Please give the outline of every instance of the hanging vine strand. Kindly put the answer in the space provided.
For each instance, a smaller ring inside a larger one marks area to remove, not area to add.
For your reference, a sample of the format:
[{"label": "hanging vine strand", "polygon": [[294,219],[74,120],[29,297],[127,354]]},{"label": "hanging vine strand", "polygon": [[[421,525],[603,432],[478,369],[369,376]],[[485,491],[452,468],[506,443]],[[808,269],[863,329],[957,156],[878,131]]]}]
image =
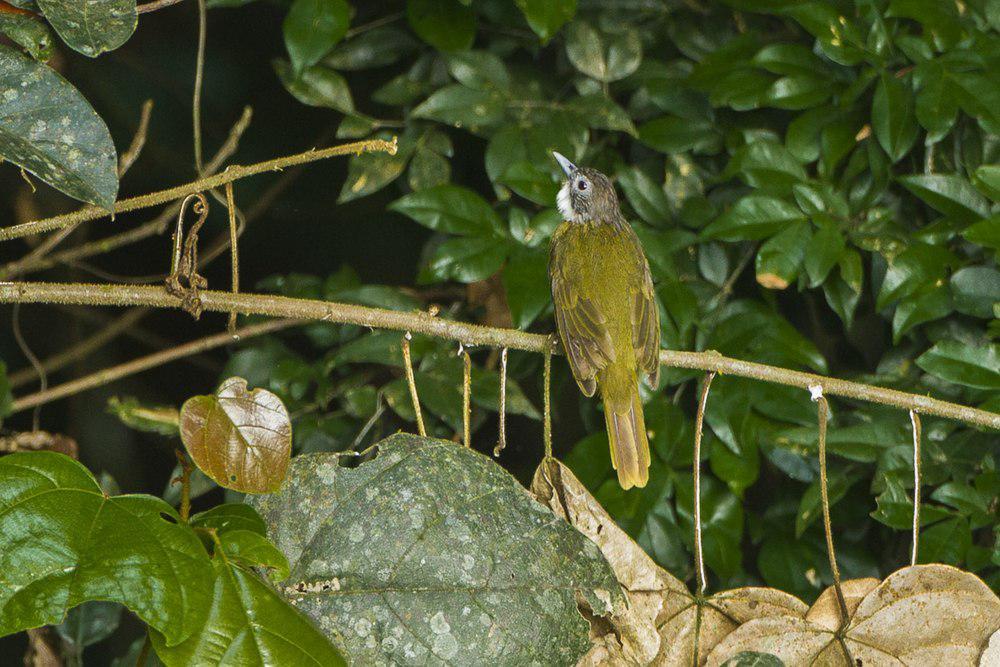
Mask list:
[{"label": "hanging vine strand", "polygon": [[812,400],[817,403],[818,417],[818,453],[820,469],[820,487],[824,529],[829,561],[842,624],[848,621],[849,615],[842,589],[840,575],[833,542],[828,491],[828,482],[826,448],[827,425],[829,413],[828,400],[823,396],[822,388],[817,385],[809,388],[812,394]]},{"label": "hanging vine strand", "polygon": [[[234,197],[234,183],[226,183],[225,190],[230,236],[231,276],[231,290],[234,295],[239,293],[239,263],[238,240],[238,227],[236,219],[236,209]],[[228,330],[235,340],[239,338],[236,333],[237,317],[237,312],[233,311],[229,313]]]},{"label": "hanging vine strand", "polygon": [[[334,302],[262,294],[242,293],[236,295],[226,292],[207,290],[199,294],[205,311],[228,313],[232,312],[298,319],[311,319],[383,329],[414,332],[469,344],[499,348],[507,347],[531,352],[554,353],[551,337],[509,329],[496,328],[444,319],[427,313],[395,311]],[[729,358],[715,352],[695,352],[660,350],[660,364],[672,367],[704,370],[806,389],[810,386],[821,386],[826,395],[837,395],[943,417],[1000,431],[1000,414],[914,394],[758,363]],[[44,303],[99,306],[145,306],[165,308],[179,308],[182,300],[166,293],[162,288],[142,285],[74,284],[23,282],[0,282],[0,303]]]},{"label": "hanging vine strand", "polygon": [[[544,412],[543,433],[544,454],[546,458],[552,457],[552,438],[551,415],[551,367],[552,345],[550,342],[547,346],[544,352],[543,395]],[[547,343],[552,339],[546,338]]]},{"label": "hanging vine strand", "polygon": [[418,434],[423,437],[427,435],[423,419],[413,371],[410,347],[411,334],[408,330],[403,336],[402,345],[402,353],[404,364],[404,368],[411,400],[415,414],[416,421],[418,429]]},{"label": "hanging vine strand", "polygon": [[465,347],[460,344],[460,353],[463,359],[463,443],[465,447],[471,447],[471,358]]},{"label": "hanging vine strand", "polygon": [[501,350],[500,361],[499,409],[499,425],[498,442],[493,451],[494,457],[499,457],[500,453],[506,448],[506,400],[507,368],[508,350],[506,347]]},{"label": "hanging vine strand", "polygon": [[911,423],[913,443],[913,462],[914,480],[913,503],[912,544],[911,553],[911,565],[917,565],[920,527],[921,493],[921,434],[922,430],[919,416],[916,411],[911,409],[909,413]]},{"label": "hanging vine strand", "polygon": [[700,475],[701,447],[706,406],[711,384],[716,374],[715,370],[706,374],[699,401],[696,415],[693,457],[693,513],[694,535],[694,555],[696,567],[697,585],[697,595],[703,595],[706,588],[706,575],[703,555],[700,492]]}]

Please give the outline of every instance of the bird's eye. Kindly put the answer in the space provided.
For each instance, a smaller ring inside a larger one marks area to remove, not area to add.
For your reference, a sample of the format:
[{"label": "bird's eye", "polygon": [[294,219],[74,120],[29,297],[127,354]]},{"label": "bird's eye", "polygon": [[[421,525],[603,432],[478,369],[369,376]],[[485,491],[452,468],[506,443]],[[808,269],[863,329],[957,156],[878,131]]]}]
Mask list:
[{"label": "bird's eye", "polygon": [[578,181],[577,186],[578,190],[583,191],[587,190],[588,186],[587,182],[585,180],[582,180]]}]

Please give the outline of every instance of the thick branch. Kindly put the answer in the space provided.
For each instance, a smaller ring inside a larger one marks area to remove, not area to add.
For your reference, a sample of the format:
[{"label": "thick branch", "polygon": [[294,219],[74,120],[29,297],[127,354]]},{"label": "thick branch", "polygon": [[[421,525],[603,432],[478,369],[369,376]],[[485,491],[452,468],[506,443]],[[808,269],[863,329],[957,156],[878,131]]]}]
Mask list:
[{"label": "thick branch", "polygon": [[[377,140],[361,141],[320,150],[312,150],[247,166],[233,166],[221,173],[170,189],[117,201],[113,208],[113,214],[125,213],[174,201],[199,192],[207,191],[250,176],[338,156],[368,152],[387,152],[394,155],[397,148],[395,138],[391,141]],[[102,218],[110,214],[107,210],[94,206],[88,206],[77,211],[41,220],[0,228],[0,241],[6,241]]]},{"label": "thick branch", "polygon": [[[549,337],[542,335],[439,319],[426,313],[393,311],[332,302],[259,294],[205,291],[200,293],[204,310],[217,312],[265,315],[275,317],[318,320],[418,333],[453,340],[464,344],[516,349],[542,353],[548,348]],[[716,352],[692,352],[660,350],[660,362],[668,366],[711,371],[806,389],[819,384],[826,395],[836,395],[920,412],[1000,430],[1000,414],[990,412],[914,394],[757,363],[728,358]],[[179,309],[181,300],[168,294],[161,287],[134,285],[67,284],[42,283],[0,283],[0,303],[51,303],[100,306],[144,306]]]}]

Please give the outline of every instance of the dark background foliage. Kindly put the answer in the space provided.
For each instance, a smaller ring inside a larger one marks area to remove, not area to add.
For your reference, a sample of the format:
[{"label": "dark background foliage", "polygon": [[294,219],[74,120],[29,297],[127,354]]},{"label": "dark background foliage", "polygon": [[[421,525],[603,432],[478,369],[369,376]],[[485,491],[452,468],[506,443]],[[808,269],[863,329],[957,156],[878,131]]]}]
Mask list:
[{"label": "dark background foliage", "polygon": [[[210,4],[203,110],[206,153],[212,155],[246,104],[255,114],[234,161],[244,164],[356,137],[399,135],[398,156],[366,155],[237,183],[237,202],[246,210],[282,177],[287,184],[240,239],[244,287],[403,309],[439,309],[440,316],[549,333],[553,329],[545,266],[558,174],[551,149],[612,175],[653,266],[666,348],[702,350],[878,384],[1000,411],[998,328],[1000,196],[1000,4],[994,0],[938,1],[589,0],[418,0],[334,5],[329,32],[309,30],[317,3],[215,1]],[[87,467],[108,472],[125,491],[162,492],[173,466],[172,439],[129,429],[102,408],[112,395],[177,406],[190,395],[209,393],[221,378],[236,373],[281,395],[294,416],[296,451],[343,450],[412,425],[396,334],[312,325],[173,364],[43,408],[42,426],[77,438]],[[813,403],[799,390],[722,376],[715,380],[708,405],[703,490],[706,559],[714,588],[761,582],[812,600],[831,580],[821,530]],[[655,456],[648,488],[624,493],[613,480],[598,402],[581,398],[562,359],[554,362],[554,438],[556,451],[652,556],[679,578],[691,578],[691,428],[699,373],[670,369],[645,399]],[[193,179],[190,110],[196,23],[195,2],[186,3],[142,16],[128,44],[93,61],[58,48],[51,63],[79,88],[109,126],[120,152],[128,144],[144,98],[156,101],[148,146],[121,186],[127,195]],[[899,410],[835,399],[830,433],[833,522],[844,577],[883,576],[908,560],[912,461],[908,416]],[[925,417],[922,560],[958,564],[1000,587],[1000,554],[994,533],[999,489],[996,434]],[[510,353],[509,445],[499,462],[524,480],[541,457],[541,358]],[[450,439],[461,426],[461,362],[451,344],[417,338],[418,384],[433,433]],[[173,344],[222,329],[222,318],[151,313],[134,333],[49,379],[61,381],[147,352],[150,333]],[[166,271],[170,240],[165,236],[43,274],[47,280],[122,280]],[[103,325],[112,311],[22,307],[22,329],[34,353],[45,359]],[[490,452],[496,440],[497,353],[473,350],[474,447]],[[42,184],[35,195],[10,166],[1,170],[5,219],[19,222],[70,209],[71,203]],[[147,219],[136,214],[82,226],[70,243],[96,239]],[[0,356],[12,370],[27,365],[12,336],[1,338]],[[121,654],[128,632],[92,648],[93,656]],[[228,268],[219,260],[206,273],[213,288],[228,285]],[[215,206],[205,231],[224,230],[224,209]],[[30,429],[30,414],[6,419],[6,429]],[[0,247],[4,262],[24,254],[23,244]],[[197,500],[207,508],[224,497],[215,489]]]}]

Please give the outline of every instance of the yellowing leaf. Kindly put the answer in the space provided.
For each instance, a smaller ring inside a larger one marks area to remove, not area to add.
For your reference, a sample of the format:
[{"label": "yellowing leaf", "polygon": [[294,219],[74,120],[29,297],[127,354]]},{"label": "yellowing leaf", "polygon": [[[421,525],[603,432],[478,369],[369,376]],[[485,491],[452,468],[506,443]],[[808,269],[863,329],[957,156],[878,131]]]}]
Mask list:
[{"label": "yellowing leaf", "polygon": [[975,575],[946,565],[932,564],[902,568],[876,585],[873,579],[844,581],[843,589],[850,619],[842,633],[843,639],[837,637],[840,618],[833,588],[824,592],[803,619],[776,617],[751,620],[720,642],[708,656],[708,665],[720,665],[739,652],[754,651],[772,653],[788,666],[861,664],[868,665],[976,665],[983,647],[1000,624],[1000,599]]},{"label": "yellowing leaf", "polygon": [[593,624],[591,650],[577,665],[632,664],[654,664],[663,666],[699,664],[713,647],[741,624],[751,619],[772,616],[787,616],[801,620],[807,608],[800,600],[786,593],[768,588],[743,588],[719,593],[699,602],[681,582],[661,568],[617,525],[568,468],[554,459],[547,459],[536,469],[531,489],[538,499],[597,544],[625,591],[628,604],[614,606],[607,623],[603,618]]},{"label": "yellowing leaf", "polygon": [[247,382],[243,378],[233,377],[223,382],[214,396],[197,396],[186,401],[181,410],[180,427],[182,441],[198,467],[220,485],[245,493],[265,493],[277,490],[286,476],[291,450],[291,424],[287,409],[276,395],[264,389],[247,390]]}]

